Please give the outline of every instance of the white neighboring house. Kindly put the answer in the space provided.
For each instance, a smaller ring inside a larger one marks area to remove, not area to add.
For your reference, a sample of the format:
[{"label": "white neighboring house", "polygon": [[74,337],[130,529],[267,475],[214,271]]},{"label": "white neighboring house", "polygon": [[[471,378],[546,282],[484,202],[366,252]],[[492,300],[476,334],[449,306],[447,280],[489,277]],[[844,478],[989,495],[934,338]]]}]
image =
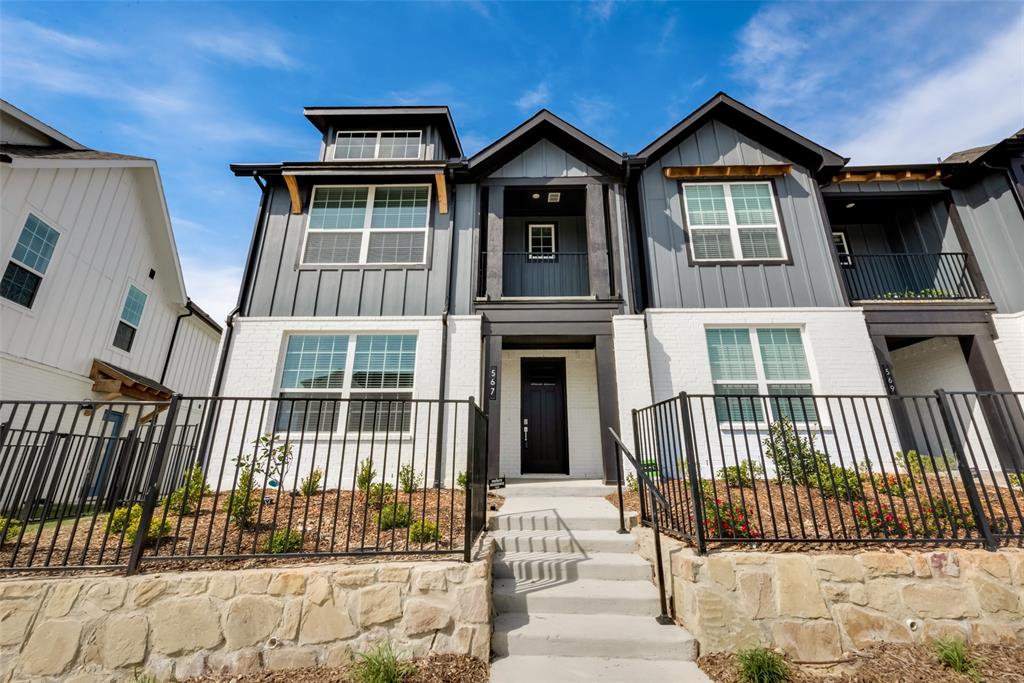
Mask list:
[{"label": "white neighboring house", "polygon": [[173,393],[196,396],[208,394],[222,329],[187,297],[157,164],[154,160],[90,149],[0,99],[0,351],[0,400],[165,400]]}]

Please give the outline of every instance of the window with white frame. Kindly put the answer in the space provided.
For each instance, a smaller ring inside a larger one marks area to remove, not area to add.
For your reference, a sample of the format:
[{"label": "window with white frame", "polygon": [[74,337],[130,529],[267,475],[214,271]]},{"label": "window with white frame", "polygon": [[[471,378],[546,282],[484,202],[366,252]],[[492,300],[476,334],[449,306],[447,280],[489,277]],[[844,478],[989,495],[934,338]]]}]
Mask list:
[{"label": "window with white frame", "polygon": [[785,260],[786,256],[780,223],[771,182],[736,182],[732,183],[683,183],[684,207],[693,261]]},{"label": "window with white frame", "polygon": [[341,415],[347,406],[345,433],[408,432],[411,424],[416,352],[417,335],[391,334],[331,335],[319,334],[307,335],[295,334],[287,338],[280,385],[280,402],[274,428],[280,432],[337,432]]},{"label": "window with white frame", "polygon": [[706,328],[706,338],[715,396],[723,397],[716,400],[716,413],[720,423],[764,423],[764,399],[743,397],[770,396],[767,402],[773,421],[787,417],[797,423],[817,421],[813,400],[789,397],[811,395],[813,390],[800,328],[768,327],[764,328]]},{"label": "window with white frame", "polygon": [[29,214],[16,243],[0,283],[0,296],[28,308],[32,307],[50,262],[60,234],[34,215]]},{"label": "window with white frame", "polygon": [[315,186],[310,207],[302,263],[308,265],[370,264],[421,264],[425,262],[430,203],[430,185],[381,185],[377,186]]},{"label": "window with white frame", "polygon": [[146,294],[142,290],[130,285],[125,299],[115,333],[113,341],[114,346],[125,351],[130,352],[141,322],[142,316],[147,298]]},{"label": "window with white frame", "polygon": [[421,155],[421,131],[342,131],[337,134],[334,152],[334,160],[397,159],[419,159]]},{"label": "window with white frame", "polygon": [[528,225],[528,251],[530,260],[553,260],[555,256],[555,224],[540,224],[532,223]]},{"label": "window with white frame", "polygon": [[839,258],[839,263],[844,266],[851,266],[850,252],[847,239],[845,232],[839,231],[832,231],[832,240]]}]

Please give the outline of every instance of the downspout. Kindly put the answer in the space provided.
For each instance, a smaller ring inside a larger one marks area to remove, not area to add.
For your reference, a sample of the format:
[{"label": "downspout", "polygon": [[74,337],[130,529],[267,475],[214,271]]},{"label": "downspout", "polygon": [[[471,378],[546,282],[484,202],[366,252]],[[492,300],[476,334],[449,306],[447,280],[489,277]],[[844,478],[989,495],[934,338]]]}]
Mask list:
[{"label": "downspout", "polygon": [[[452,180],[449,207],[449,227],[450,232],[447,269],[445,284],[445,294],[442,312],[442,331],[441,350],[438,415],[436,452],[435,453],[435,467],[434,488],[441,488],[443,481],[442,463],[443,459],[442,436],[444,409],[444,401],[446,393],[448,325],[448,318],[450,306],[452,273],[454,256],[454,247],[456,239],[456,187],[454,183],[454,174],[449,174],[447,168],[445,172]],[[468,415],[468,419],[473,419],[473,415]]]},{"label": "downspout", "polygon": [[193,310],[189,304],[189,300],[186,298],[186,312],[177,316],[163,366],[159,379],[159,384],[164,384],[169,367],[180,324],[182,319],[193,315]]}]

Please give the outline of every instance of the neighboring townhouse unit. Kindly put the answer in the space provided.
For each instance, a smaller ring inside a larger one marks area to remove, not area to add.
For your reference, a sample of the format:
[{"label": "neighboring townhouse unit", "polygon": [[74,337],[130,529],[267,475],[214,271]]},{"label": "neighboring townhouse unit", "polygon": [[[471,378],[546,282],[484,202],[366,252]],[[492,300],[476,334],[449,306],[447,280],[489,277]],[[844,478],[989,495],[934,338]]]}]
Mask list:
[{"label": "neighboring townhouse unit", "polygon": [[[464,157],[447,107],[313,107],[304,112],[322,135],[317,161],[232,165],[235,175],[255,177],[263,193],[236,315],[231,318],[215,392],[228,396],[277,396],[281,403],[266,428],[343,444],[374,438],[415,438],[408,421],[367,423],[364,402],[476,397],[489,415],[488,475],[617,479],[616,454],[609,427],[632,439],[631,410],[684,392],[724,396],[932,392],[950,380],[952,389],[1010,390],[1008,377],[1019,377],[1022,336],[1018,284],[1024,277],[1024,217],[1005,178],[1021,173],[1019,137],[962,159],[921,167],[849,168],[848,160],[720,93],[635,155],[621,155],[544,109],[470,158]],[[718,421],[756,434],[773,416],[722,397]],[[982,417],[1005,428],[1014,426],[982,404]],[[909,437],[914,429],[897,410],[889,418]]]},{"label": "neighboring townhouse unit", "polygon": [[[222,329],[187,297],[157,167],[153,160],[89,149],[0,99],[0,177],[2,212],[0,315],[0,401],[165,401],[174,393],[203,396],[209,392]],[[107,436],[118,437],[124,413],[112,408],[94,419]],[[45,408],[36,409],[37,421]]]}]

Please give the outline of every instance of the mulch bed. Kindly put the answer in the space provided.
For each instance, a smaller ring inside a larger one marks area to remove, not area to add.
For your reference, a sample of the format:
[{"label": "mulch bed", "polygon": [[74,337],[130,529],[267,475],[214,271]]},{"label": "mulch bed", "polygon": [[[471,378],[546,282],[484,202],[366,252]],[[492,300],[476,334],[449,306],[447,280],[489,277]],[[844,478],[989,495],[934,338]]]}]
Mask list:
[{"label": "mulch bed", "polygon": [[[975,529],[961,526],[973,524],[967,497],[959,480],[939,479],[930,475],[914,484],[921,501],[919,506],[910,489],[904,503],[904,497],[879,493],[880,507],[869,484],[867,501],[853,501],[827,496],[819,489],[780,484],[777,480],[758,480],[753,487],[729,487],[720,481],[716,482],[715,495],[724,510],[745,508],[753,538],[748,543],[716,543],[709,532],[709,544],[735,549],[796,551],[806,549],[816,549],[863,550],[866,546],[890,547],[892,542],[944,537],[951,540],[936,540],[933,545],[946,547],[960,543],[968,547],[979,547],[981,538]],[[994,530],[1012,530],[1019,534],[1024,520],[1018,520],[1009,489],[987,486],[984,491],[979,490],[986,515]],[[662,479],[658,487],[669,501],[677,520],[691,518],[691,496],[686,483],[681,480]],[[860,510],[880,511],[882,517],[892,512],[897,523],[902,522],[906,528],[902,536],[891,533],[892,526],[885,530],[858,524],[857,515]],[[640,512],[640,497],[637,491],[623,491],[624,508],[636,512]],[[932,508],[942,509],[942,500],[947,501],[953,514],[945,517],[929,512]],[[836,538],[856,540],[857,544],[828,542]],[[617,492],[606,498],[618,507],[618,497]],[[1024,495],[1014,491],[1018,504],[1024,505]],[[759,537],[784,540],[758,543]],[[671,535],[670,525],[663,523],[663,529]],[[955,525],[948,518],[952,516],[960,517]]]},{"label": "mulch bed", "polygon": [[[789,663],[792,683],[801,683],[824,680],[846,683],[969,683],[970,678],[945,667],[938,661],[931,645],[899,645],[886,643],[877,645],[850,655],[835,663],[821,664],[801,664]],[[1024,681],[1024,643],[1017,642],[998,645],[979,645],[970,647],[969,651],[982,681],[1004,683],[1019,683]],[[727,652],[700,656],[696,663],[715,683],[741,683],[736,666],[735,655]]]},{"label": "mulch bed", "polygon": [[[404,679],[402,683],[487,683],[489,676],[488,665],[480,660],[469,656],[433,654],[425,658],[413,660],[415,671]],[[189,679],[189,683],[350,683],[355,680],[350,676],[348,668],[309,668],[295,670],[253,673],[241,675],[211,675],[198,678]]]},{"label": "mulch bed", "polygon": [[[379,522],[380,506],[372,503],[363,492],[328,490],[308,497],[272,491],[262,506],[257,505],[252,524],[243,529],[226,515],[230,491],[204,495],[197,511],[181,517],[160,506],[154,514],[153,525],[166,518],[170,533],[145,547],[141,567],[150,570],[237,568],[318,560],[339,561],[336,554],[347,553],[357,561],[364,552],[368,561],[381,561],[383,554],[394,553],[397,559],[437,558],[436,552],[458,557],[464,542],[465,493],[457,489],[423,489],[410,493],[397,492],[387,500],[410,508],[412,523],[425,519],[437,526],[438,539],[412,541],[409,527],[383,528]],[[14,545],[6,542],[0,552],[0,566],[36,567],[68,565],[126,565],[132,548],[123,533],[107,533],[107,513],[82,518],[76,526],[74,519],[55,525],[27,527],[16,557]],[[296,533],[295,545],[282,557],[252,557],[258,553],[266,553],[271,535],[288,529]],[[487,506],[499,505],[502,499],[490,495]],[[236,558],[215,558],[208,555],[241,556]],[[174,558],[147,562],[145,558]]]}]

